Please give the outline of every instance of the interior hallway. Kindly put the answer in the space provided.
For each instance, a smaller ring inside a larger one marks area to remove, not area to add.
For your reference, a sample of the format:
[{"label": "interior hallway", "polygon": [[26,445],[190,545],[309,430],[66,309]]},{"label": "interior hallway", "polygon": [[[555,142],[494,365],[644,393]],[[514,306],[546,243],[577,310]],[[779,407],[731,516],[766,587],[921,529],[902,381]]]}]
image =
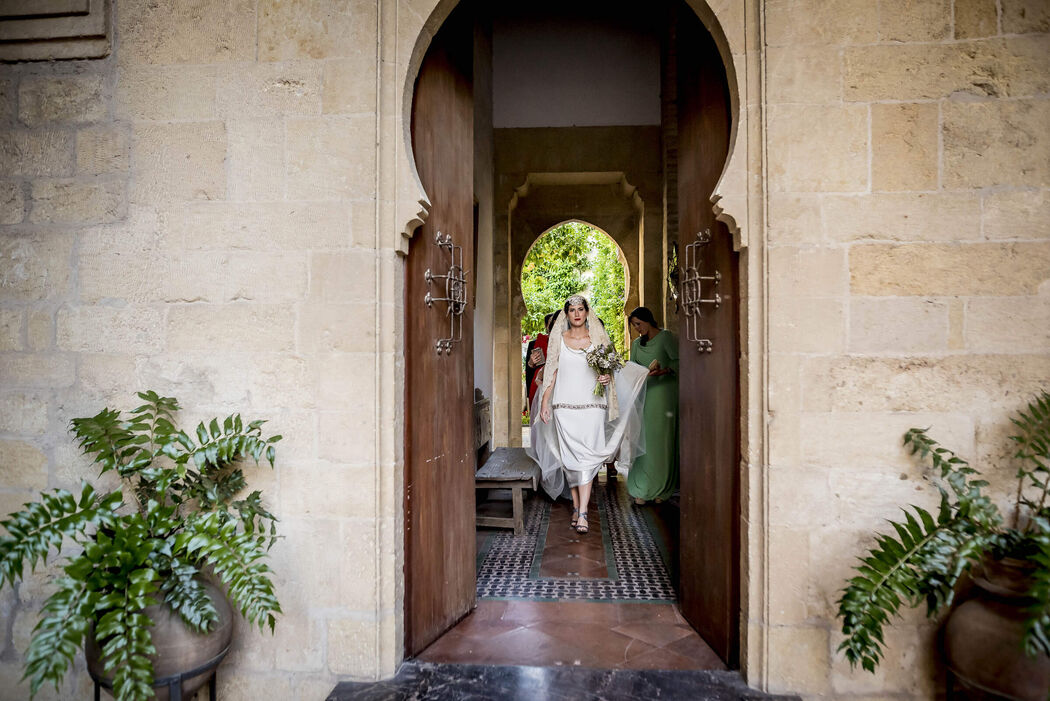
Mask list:
[{"label": "interior hallway", "polygon": [[478,531],[478,602],[475,610],[418,656],[420,662],[504,665],[573,666],[600,669],[724,670],[726,666],[680,615],[673,588],[677,536],[676,507],[670,504],[636,507],[627,495],[624,477],[605,478],[604,470],[596,482],[590,513],[590,532],[581,536],[569,527],[572,506],[563,500],[552,504],[544,495],[533,495],[527,504],[525,535],[514,537],[509,531],[482,529]]}]

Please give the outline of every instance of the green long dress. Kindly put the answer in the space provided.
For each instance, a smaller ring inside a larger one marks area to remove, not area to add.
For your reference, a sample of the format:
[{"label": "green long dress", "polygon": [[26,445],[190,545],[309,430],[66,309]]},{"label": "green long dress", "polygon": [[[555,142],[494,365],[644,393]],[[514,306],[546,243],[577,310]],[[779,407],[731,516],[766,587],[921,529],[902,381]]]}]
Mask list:
[{"label": "green long dress", "polygon": [[667,330],[662,330],[643,346],[638,338],[634,340],[631,347],[631,361],[647,367],[656,359],[663,368],[670,368],[675,371],[669,374],[649,377],[647,381],[643,417],[645,436],[645,453],[637,458],[629,470],[627,482],[629,495],[647,500],[668,498],[678,488],[679,468],[678,427],[678,344],[676,336]]}]

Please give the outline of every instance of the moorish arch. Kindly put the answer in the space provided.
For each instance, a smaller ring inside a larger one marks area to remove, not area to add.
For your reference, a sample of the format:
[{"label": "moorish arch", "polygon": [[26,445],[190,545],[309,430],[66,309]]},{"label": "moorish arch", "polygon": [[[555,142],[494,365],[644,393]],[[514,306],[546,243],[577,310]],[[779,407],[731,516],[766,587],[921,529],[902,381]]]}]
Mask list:
[{"label": "moorish arch", "polygon": [[[731,235],[733,249],[741,253],[741,314],[752,321],[741,326],[741,369],[748,379],[741,391],[741,473],[747,476],[740,499],[743,544],[740,661],[751,684],[764,688],[769,650],[764,622],[768,619],[766,571],[765,434],[765,394],[763,369],[765,354],[764,258],[763,117],[760,108],[762,67],[759,60],[761,4],[756,0],[711,4],[694,0],[683,0],[696,14],[713,39],[724,70],[730,117],[727,156],[709,200],[711,211]],[[380,15],[381,55],[402,93],[380,95],[378,187],[380,195],[376,215],[380,228],[395,234],[392,248],[407,254],[409,240],[431,211],[431,203],[421,183],[412,150],[411,118],[415,79],[431,41],[457,4],[457,0],[424,1],[398,4]],[[404,497],[397,480],[391,480],[381,497],[396,510]],[[386,292],[395,309],[404,304],[396,274],[389,280]],[[396,648],[400,625],[380,636]],[[398,571],[404,554],[395,548],[391,571]],[[395,368],[388,379],[397,387],[401,380]],[[759,462],[762,469],[747,469],[750,462]],[[638,12],[647,11],[640,2]]]}]

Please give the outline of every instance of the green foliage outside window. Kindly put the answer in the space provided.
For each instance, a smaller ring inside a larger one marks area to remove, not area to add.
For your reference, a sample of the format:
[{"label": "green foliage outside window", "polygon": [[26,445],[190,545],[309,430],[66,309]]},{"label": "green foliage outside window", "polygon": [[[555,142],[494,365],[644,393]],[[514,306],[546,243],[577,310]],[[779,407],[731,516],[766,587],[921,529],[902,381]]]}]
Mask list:
[{"label": "green foliage outside window", "polygon": [[543,321],[547,313],[561,309],[565,299],[574,294],[583,294],[605,324],[606,330],[621,356],[626,357],[624,327],[625,276],[616,245],[610,238],[596,228],[582,222],[566,222],[543,235],[528,253],[522,267],[522,292],[527,311],[521,322],[521,333],[532,336],[544,332]]}]

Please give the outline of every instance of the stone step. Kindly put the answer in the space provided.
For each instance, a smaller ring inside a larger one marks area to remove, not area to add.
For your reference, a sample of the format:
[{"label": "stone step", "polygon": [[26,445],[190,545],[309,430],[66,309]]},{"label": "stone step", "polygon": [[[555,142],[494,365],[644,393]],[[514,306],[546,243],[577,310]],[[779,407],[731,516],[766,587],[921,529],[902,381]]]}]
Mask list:
[{"label": "stone step", "polygon": [[738,672],[718,671],[608,670],[577,667],[538,667],[426,663],[409,660],[404,663],[394,678],[376,682],[342,682],[332,691],[326,701],[371,701],[394,700],[459,701],[463,700],[538,701],[650,701],[657,699],[679,699],[693,701],[798,701],[799,697],[770,695],[748,688]]}]

